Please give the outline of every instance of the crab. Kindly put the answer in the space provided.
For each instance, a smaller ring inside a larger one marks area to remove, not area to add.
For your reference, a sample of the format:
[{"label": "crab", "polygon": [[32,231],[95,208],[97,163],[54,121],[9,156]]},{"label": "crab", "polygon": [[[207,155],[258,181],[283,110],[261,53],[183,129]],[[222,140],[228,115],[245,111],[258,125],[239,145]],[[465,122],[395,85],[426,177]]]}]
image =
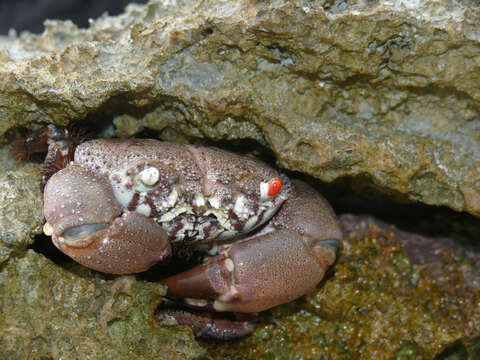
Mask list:
[{"label": "crab", "polygon": [[[187,248],[206,254],[203,262],[186,271],[159,280],[168,287],[167,298],[182,302],[195,313],[166,309],[160,317],[171,315],[181,323],[191,324],[199,337],[232,339],[247,335],[253,330],[249,317],[240,314],[255,314],[304,295],[316,287],[334,262],[342,234],[332,208],[322,196],[304,182],[291,180],[274,168],[256,159],[211,147],[201,147],[148,139],[96,139],[83,142],[65,128],[49,126],[26,139],[23,144],[27,152],[48,150],[44,178],[44,233],[50,236],[55,246],[77,262],[97,271],[113,274],[130,274],[142,272],[172,255],[172,249]],[[220,317],[210,312],[228,312],[236,314],[235,318]]]}]

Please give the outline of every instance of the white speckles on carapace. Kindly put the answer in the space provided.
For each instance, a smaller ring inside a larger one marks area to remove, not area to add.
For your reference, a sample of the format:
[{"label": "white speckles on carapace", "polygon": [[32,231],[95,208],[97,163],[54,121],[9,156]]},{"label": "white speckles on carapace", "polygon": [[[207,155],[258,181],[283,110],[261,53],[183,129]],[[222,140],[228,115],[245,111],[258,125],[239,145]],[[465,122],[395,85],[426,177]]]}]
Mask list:
[{"label": "white speckles on carapace", "polygon": [[221,207],[221,202],[220,198],[216,197],[217,196],[213,196],[209,198],[208,201],[213,208],[218,209]]},{"label": "white speckles on carapace", "polygon": [[196,207],[200,207],[205,206],[205,199],[203,195],[204,194],[199,193],[197,194],[196,194],[193,201],[193,205]]},{"label": "white speckles on carapace", "polygon": [[141,204],[136,207],[136,212],[144,215],[148,217],[150,216],[151,212],[151,207],[147,204]]},{"label": "white speckles on carapace", "polygon": [[160,174],[158,169],[154,167],[150,167],[141,171],[138,176],[139,180],[144,184],[148,186],[152,186],[156,184],[159,180]]},{"label": "white speckles on carapace", "polygon": [[241,195],[239,195],[236,200],[235,203],[233,210],[236,215],[240,218],[245,220],[248,216],[248,212],[249,213],[248,209],[246,206],[246,200],[245,196]]}]

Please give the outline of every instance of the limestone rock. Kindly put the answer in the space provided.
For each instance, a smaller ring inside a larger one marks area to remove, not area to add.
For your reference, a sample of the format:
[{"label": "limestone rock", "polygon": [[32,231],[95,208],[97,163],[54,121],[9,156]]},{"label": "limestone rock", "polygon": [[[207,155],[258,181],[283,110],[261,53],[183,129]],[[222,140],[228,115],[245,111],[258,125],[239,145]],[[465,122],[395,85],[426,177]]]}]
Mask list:
[{"label": "limestone rock", "polygon": [[132,276],[121,276],[112,281],[93,276],[89,273],[75,273],[75,269],[61,269],[43,256],[29,249],[24,257],[10,260],[0,273],[0,301],[2,308],[0,327],[0,357],[4,359],[93,359],[195,359],[204,352],[193,340],[191,333],[177,329],[174,331],[158,326],[151,317],[158,299],[165,293],[165,288],[158,284],[138,281]]},{"label": "limestone rock", "polygon": [[33,237],[41,232],[44,219],[43,216],[43,203],[39,185],[40,175],[38,168],[30,168],[26,167],[15,171],[7,171],[0,179],[0,265],[9,258],[12,254],[21,255],[25,252],[27,247],[33,243]]}]

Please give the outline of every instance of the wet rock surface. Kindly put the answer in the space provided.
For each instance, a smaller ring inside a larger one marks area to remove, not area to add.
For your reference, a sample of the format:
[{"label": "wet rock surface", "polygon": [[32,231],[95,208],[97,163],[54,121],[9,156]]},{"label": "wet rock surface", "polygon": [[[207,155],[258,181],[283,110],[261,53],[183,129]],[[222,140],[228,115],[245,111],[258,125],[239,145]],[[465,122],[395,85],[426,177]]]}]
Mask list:
[{"label": "wet rock surface", "polygon": [[[183,142],[249,140],[259,148],[271,150],[279,166],[328,182],[347,177],[348,192],[371,187],[397,199],[423,202],[480,215],[479,125],[480,115],[480,13],[476,2],[321,2],[178,1],[153,1],[146,6],[131,5],[119,17],[103,17],[92,22],[89,29],[80,29],[71,22],[48,21],[43,35],[11,34],[0,38],[0,141],[8,144],[14,137],[47,123],[84,125],[104,136],[153,136]],[[341,219],[347,237],[339,259],[329,278],[308,296],[265,313],[254,335],[235,344],[197,343],[186,327],[160,327],[152,315],[166,289],[136,277],[105,277],[74,264],[48,261],[43,237],[33,237],[40,232],[43,220],[38,166],[30,162],[14,162],[7,145],[0,150],[0,356],[11,359],[44,358],[128,359],[177,358],[338,358],[472,359],[480,353],[480,255],[469,245],[477,243],[480,231],[472,230],[459,246],[456,236],[428,237],[405,232],[368,217],[344,214]],[[474,218],[467,223],[475,229]]]}]

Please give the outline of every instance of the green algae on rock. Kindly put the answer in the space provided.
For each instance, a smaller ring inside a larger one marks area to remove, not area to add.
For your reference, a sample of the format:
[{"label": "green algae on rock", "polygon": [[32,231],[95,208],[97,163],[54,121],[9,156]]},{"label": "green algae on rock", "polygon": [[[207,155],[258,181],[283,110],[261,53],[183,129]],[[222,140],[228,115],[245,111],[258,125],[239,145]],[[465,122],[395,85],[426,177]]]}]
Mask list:
[{"label": "green algae on rock", "polygon": [[132,276],[122,276],[109,281],[94,275],[85,268],[80,269],[82,274],[60,268],[41,255],[29,249],[23,258],[12,258],[0,270],[0,302],[2,309],[0,317],[0,357],[4,359],[133,359],[194,359],[204,352],[195,342],[190,331],[174,330],[159,326],[153,316],[156,305],[166,289],[159,284],[138,281]]}]

